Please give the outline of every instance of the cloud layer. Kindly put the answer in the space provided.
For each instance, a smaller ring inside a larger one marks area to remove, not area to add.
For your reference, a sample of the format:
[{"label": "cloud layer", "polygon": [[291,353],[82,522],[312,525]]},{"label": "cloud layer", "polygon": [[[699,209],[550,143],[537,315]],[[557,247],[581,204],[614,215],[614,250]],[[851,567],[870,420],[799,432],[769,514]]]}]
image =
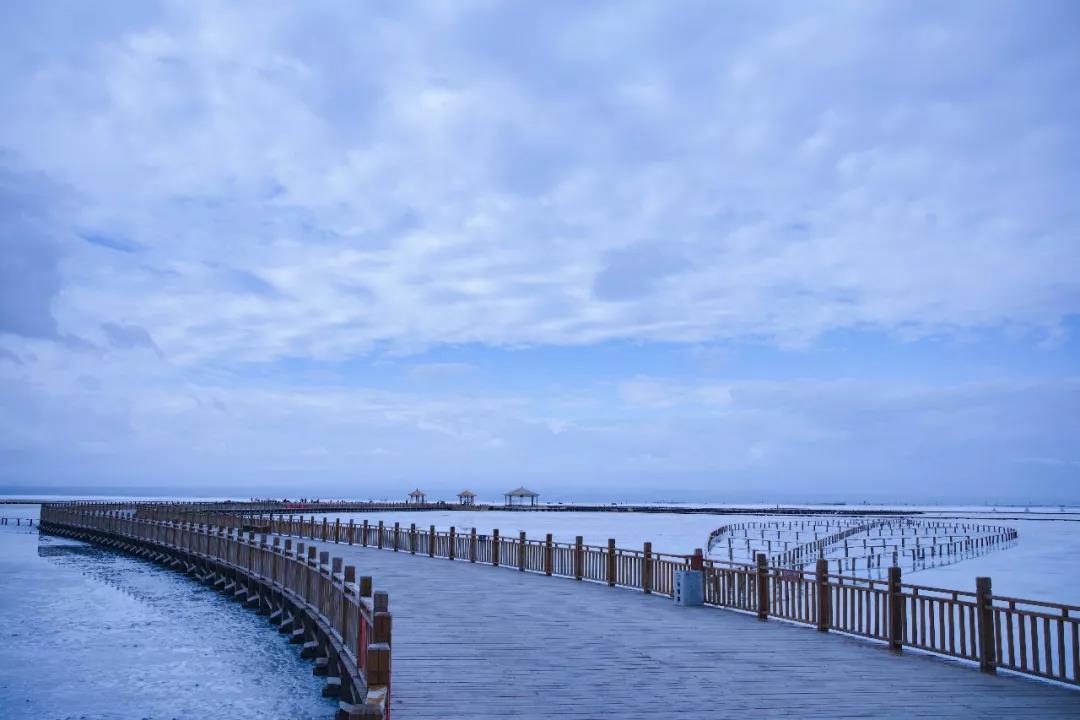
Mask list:
[{"label": "cloud layer", "polygon": [[[805,386],[795,372],[754,387],[700,371],[628,375],[603,391],[587,378],[566,393],[600,402],[603,434],[540,396],[463,364],[421,357],[399,382],[425,386],[422,397],[355,375],[299,393],[287,363],[360,364],[465,345],[493,350],[577,346],[584,366],[598,343],[712,345],[752,341],[794,350],[818,347],[832,332],[867,331],[892,342],[950,341],[987,332],[1027,343],[1069,348],[1069,326],[1080,307],[1080,218],[1073,195],[1080,184],[1080,101],[1070,89],[1080,75],[1075,3],[959,3],[929,9],[900,3],[570,3],[231,4],[168,2],[4,8],[0,125],[0,373],[8,406],[6,451],[47,475],[49,435],[33,431],[35,417],[55,426],[58,413],[88,448],[130,446],[171,457],[220,437],[233,454],[200,453],[207,476],[244,466],[272,446],[295,459],[308,449],[328,467],[379,458],[380,473],[421,471],[394,454],[452,437],[443,461],[463,474],[496,471],[507,458],[543,456],[582,475],[600,466],[713,476],[722,466],[689,439],[736,438],[724,457],[741,457],[752,447],[771,477],[791,476],[814,448],[851,460],[846,475],[862,477],[873,468],[860,427],[867,416],[902,414],[900,445],[917,446],[938,403],[1028,408],[1049,434],[995,445],[1015,480],[1025,458],[1060,458],[1077,407],[1072,375],[1045,387],[1016,372],[991,387],[961,378],[947,385]],[[938,458],[977,474],[979,447],[958,439],[909,461],[929,469]],[[666,413],[695,406],[678,433],[630,408]],[[338,442],[288,442],[304,426]],[[249,385],[253,365],[274,368],[266,383]],[[636,446],[655,448],[641,463],[622,463]]]}]

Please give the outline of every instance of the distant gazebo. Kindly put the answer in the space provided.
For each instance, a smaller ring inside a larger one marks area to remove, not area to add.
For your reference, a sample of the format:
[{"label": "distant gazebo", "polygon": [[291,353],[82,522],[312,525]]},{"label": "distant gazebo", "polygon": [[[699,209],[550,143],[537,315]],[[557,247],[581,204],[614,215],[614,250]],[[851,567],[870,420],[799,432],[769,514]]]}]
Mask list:
[{"label": "distant gazebo", "polygon": [[474,505],[475,503],[476,494],[467,489],[457,494],[459,500],[459,504],[464,505]]},{"label": "distant gazebo", "polygon": [[518,504],[522,505],[526,504],[525,499],[529,500],[528,504],[532,506],[536,504],[536,500],[540,495],[523,487],[504,493],[505,505],[510,506],[514,505],[517,498]]},{"label": "distant gazebo", "polygon": [[408,503],[424,504],[426,501],[426,494],[422,491],[418,489],[415,489],[408,494],[409,499]]}]

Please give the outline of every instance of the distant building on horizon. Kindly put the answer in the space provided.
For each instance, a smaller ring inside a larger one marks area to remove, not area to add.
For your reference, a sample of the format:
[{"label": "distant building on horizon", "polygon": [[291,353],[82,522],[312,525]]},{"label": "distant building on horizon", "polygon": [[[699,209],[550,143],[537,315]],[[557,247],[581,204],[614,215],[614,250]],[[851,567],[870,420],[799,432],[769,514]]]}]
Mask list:
[{"label": "distant building on horizon", "polygon": [[513,506],[515,499],[519,500],[518,504],[522,505],[526,504],[524,499],[528,498],[530,507],[535,505],[539,494],[523,487],[504,493],[505,506]]}]

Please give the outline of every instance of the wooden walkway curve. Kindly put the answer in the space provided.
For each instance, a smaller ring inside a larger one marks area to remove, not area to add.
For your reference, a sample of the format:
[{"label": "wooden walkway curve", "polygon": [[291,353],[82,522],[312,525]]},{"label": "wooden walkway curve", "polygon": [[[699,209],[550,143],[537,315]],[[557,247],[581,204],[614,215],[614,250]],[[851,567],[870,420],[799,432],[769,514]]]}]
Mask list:
[{"label": "wooden walkway curve", "polygon": [[1008,675],[988,676],[969,665],[905,651],[909,657],[898,658],[880,644],[819,633],[812,629],[713,608],[678,608],[669,598],[465,562],[331,543],[314,543],[357,568],[357,573],[376,576],[378,588],[390,592],[394,622],[392,710],[395,720],[528,718],[635,719],[814,718],[1037,718],[1080,717],[1080,691]]}]

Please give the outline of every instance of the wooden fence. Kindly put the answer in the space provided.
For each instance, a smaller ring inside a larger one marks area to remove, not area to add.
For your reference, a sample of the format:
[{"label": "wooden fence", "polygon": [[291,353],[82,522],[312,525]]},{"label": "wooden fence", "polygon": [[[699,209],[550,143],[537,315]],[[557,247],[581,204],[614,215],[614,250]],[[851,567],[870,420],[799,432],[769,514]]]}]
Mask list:
[{"label": "wooden fence", "polygon": [[41,530],[99,542],[155,559],[192,574],[265,614],[294,642],[303,645],[301,655],[316,659],[316,673],[328,676],[324,694],[340,697],[338,717],[389,718],[391,620],[386,593],[372,591],[371,577],[356,578],[355,568],[301,543],[293,549],[291,539],[274,537],[269,545],[267,535],[225,526],[238,524],[237,518],[222,516],[223,524],[210,525],[177,519],[153,520],[136,517],[129,507],[106,510],[72,503],[42,505]]},{"label": "wooden fence", "polygon": [[900,567],[891,567],[885,580],[831,573],[825,560],[818,561],[812,571],[773,566],[762,553],[755,565],[704,559],[699,553],[691,556],[655,552],[647,541],[641,549],[617,548],[613,539],[605,546],[586,545],[580,535],[573,543],[555,542],[550,534],[541,539],[528,539],[524,533],[505,535],[495,528],[489,533],[408,525],[322,519],[269,516],[243,519],[274,533],[511,568],[515,570],[577,579],[673,596],[675,571],[699,567],[704,573],[706,604],[757,614],[762,620],[772,617],[884,642],[898,652],[906,647],[975,662],[987,673],[1000,668],[1080,687],[1080,607],[993,595],[990,578],[979,578],[974,592],[903,583]]},{"label": "wooden fence", "polygon": [[[830,572],[827,560],[818,560],[812,570],[771,565],[763,552],[753,564],[702,558],[701,551],[692,556],[655,552],[647,541],[641,549],[617,548],[613,539],[605,546],[586,545],[579,535],[574,543],[556,542],[549,533],[544,539],[529,539],[523,533],[508,536],[495,529],[488,533],[468,532],[376,522],[353,523],[288,515],[225,515],[219,522],[240,528],[491,565],[673,596],[675,571],[698,568],[704,573],[706,604],[752,613],[763,620],[772,617],[883,642],[899,653],[905,647],[974,662],[986,673],[1002,669],[1080,687],[1080,606],[993,595],[990,578],[978,578],[974,592],[903,583],[900,567],[889,567],[881,580]],[[202,507],[177,504],[139,509],[160,519],[215,518],[220,514]]]}]

